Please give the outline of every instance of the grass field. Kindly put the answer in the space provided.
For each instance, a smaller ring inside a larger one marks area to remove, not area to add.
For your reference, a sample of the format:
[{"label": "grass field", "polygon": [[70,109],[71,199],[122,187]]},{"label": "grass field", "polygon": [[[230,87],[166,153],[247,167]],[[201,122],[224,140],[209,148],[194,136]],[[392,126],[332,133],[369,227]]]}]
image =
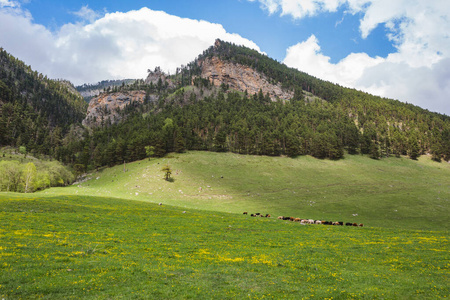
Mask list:
[{"label": "grass field", "polygon": [[105,197],[67,196],[47,197],[36,195],[0,194],[0,298],[8,299],[260,299],[436,299],[449,297],[449,231],[426,231],[373,227],[349,227],[314,225],[303,225],[287,221],[192,209]]},{"label": "grass field", "polygon": [[[229,153],[222,154],[209,152],[189,152],[184,154],[176,154],[160,159],[145,160],[125,165],[128,172],[123,172],[123,165],[94,172],[87,182],[66,188],[55,188],[41,192],[39,195],[84,195],[114,197],[168,204],[181,207],[236,213],[247,211],[316,219],[363,223],[369,226],[426,230],[450,230],[448,219],[450,212],[450,164],[433,162],[430,158],[423,156],[418,162],[405,158],[393,158],[374,160],[359,155],[353,156],[347,155],[345,159],[337,161],[320,160],[305,156],[294,159],[279,157],[246,156]],[[162,166],[168,163],[172,167],[174,182],[167,182],[163,180]]]},{"label": "grass field", "polygon": [[[296,158],[243,156],[229,153],[189,152],[159,159],[145,160],[124,165],[101,170],[90,175],[87,181],[65,188],[54,188],[33,194],[0,193],[0,299],[264,299],[435,299],[448,298],[450,257],[449,236],[450,164],[438,164],[423,156],[418,162],[400,158],[373,160],[360,156],[349,156],[339,161],[319,160],[309,157]],[[365,223],[364,227],[305,225],[275,219],[279,215],[349,222]],[[161,168],[168,163],[172,167],[174,182],[165,182]],[[274,218],[254,218],[242,215],[242,211],[270,213]]]}]

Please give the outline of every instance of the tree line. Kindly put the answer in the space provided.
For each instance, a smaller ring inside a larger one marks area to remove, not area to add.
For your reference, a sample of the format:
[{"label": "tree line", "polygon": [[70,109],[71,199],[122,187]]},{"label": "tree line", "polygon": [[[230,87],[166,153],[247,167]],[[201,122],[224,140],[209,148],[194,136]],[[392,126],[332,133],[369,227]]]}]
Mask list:
[{"label": "tree line", "polygon": [[26,152],[23,145],[20,149],[21,155],[16,155],[6,154],[4,151],[0,156],[0,191],[13,192],[23,192],[28,193],[44,189],[49,187],[64,186],[72,183],[75,179],[75,177],[71,170],[57,161],[39,160],[35,158],[26,157]]}]

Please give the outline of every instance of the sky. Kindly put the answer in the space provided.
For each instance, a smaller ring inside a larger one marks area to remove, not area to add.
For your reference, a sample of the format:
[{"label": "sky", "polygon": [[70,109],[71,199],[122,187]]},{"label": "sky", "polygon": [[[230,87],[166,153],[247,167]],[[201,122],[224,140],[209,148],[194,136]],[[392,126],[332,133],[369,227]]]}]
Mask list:
[{"label": "sky", "polygon": [[450,6],[447,0],[155,0],[63,0],[0,0],[0,47],[38,71],[53,79],[67,79],[76,85],[110,79],[145,78],[148,70],[159,66],[166,72],[174,72],[176,68],[187,64],[213,44],[216,38],[253,48],[289,66],[319,78],[384,97],[411,103],[432,111],[450,115]]}]

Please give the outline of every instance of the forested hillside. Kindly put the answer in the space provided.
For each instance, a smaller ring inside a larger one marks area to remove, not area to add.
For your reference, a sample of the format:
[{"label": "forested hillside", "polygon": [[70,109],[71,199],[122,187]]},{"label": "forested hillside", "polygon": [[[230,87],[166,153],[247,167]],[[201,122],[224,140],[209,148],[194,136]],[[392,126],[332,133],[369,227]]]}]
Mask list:
[{"label": "forested hillside", "polygon": [[280,63],[251,49],[237,46],[218,40],[215,45],[211,47],[200,56],[198,62],[208,57],[217,56],[221,59],[253,67],[257,71],[262,73],[276,81],[281,82],[284,88],[296,91],[296,95],[300,94],[300,90],[310,92],[332,104],[335,109],[351,118],[361,133],[361,140],[360,150],[364,153],[370,152],[370,147],[375,156],[387,154],[410,154],[414,157],[421,154],[432,153],[437,160],[444,155],[447,161],[450,157],[450,117],[437,113],[433,113],[413,105],[394,100],[382,98],[352,89],[346,88],[321,80]]},{"label": "forested hillside", "polygon": [[80,124],[86,113],[87,104],[67,81],[57,81],[49,79],[45,76],[33,70],[22,62],[0,48],[0,146],[26,146],[26,151],[55,156],[62,145],[62,141],[72,124]]},{"label": "forested hillside", "polygon": [[[389,156],[407,155],[413,159],[423,154],[431,153],[435,161],[450,160],[450,117],[433,113],[416,106],[389,99],[385,99],[329,83],[290,68],[253,50],[218,41],[194,61],[177,71],[175,75],[170,76],[171,85],[164,84],[165,77],[156,84],[140,84],[133,87],[146,92],[146,102],[130,105],[119,111],[123,121],[114,125],[106,119],[101,126],[95,126],[84,134],[84,139],[70,144],[64,153],[73,153],[60,158],[66,162],[89,168],[137,160],[150,156],[161,156],[168,152],[182,152],[186,150],[229,151],[243,154],[296,156],[301,155],[311,155],[318,158],[340,159],[346,151],[351,154],[365,154],[376,159]],[[265,75],[272,84],[282,83],[284,90],[294,92],[290,100],[272,99],[261,91],[254,94],[233,90],[224,82],[220,85],[215,81],[219,76],[207,78],[201,76],[204,60],[214,57],[235,63],[237,75],[246,65]],[[121,86],[116,91],[131,90],[133,86]]]},{"label": "forested hillside", "polygon": [[[79,123],[87,109],[80,98],[58,83],[44,78],[3,52],[2,61],[10,62],[2,70],[2,91],[3,111],[2,124],[6,124],[1,134],[3,143],[18,146],[26,144],[28,149],[39,148],[40,152],[52,154],[57,159],[72,165],[79,171],[136,160],[151,156],[161,156],[169,152],[182,152],[186,150],[227,151],[244,154],[285,156],[311,155],[318,158],[340,159],[346,154],[365,154],[375,159],[391,156],[408,155],[412,160],[423,154],[432,154],[434,161],[450,160],[450,117],[397,101],[378,97],[318,79],[291,68],[255,51],[219,40],[194,61],[179,69],[171,76],[151,71],[146,81],[140,80],[128,85],[124,83],[105,92],[104,101],[94,98],[100,104],[89,106],[96,111],[85,124],[91,124],[85,128],[75,127],[68,131],[69,125]],[[239,87],[247,86],[242,73],[248,78],[249,70],[254,70],[257,80],[247,85],[254,89],[255,82],[266,84],[256,94],[230,84],[239,80]],[[131,101],[119,106],[114,100],[125,101],[121,92],[139,90],[145,96],[143,101]],[[276,94],[265,93],[271,86],[284,89]],[[206,63],[217,63],[216,69],[205,72]],[[226,68],[229,73],[215,74],[220,67]],[[276,95],[294,95],[288,99],[281,99]],[[115,122],[107,116],[116,115]]]}]

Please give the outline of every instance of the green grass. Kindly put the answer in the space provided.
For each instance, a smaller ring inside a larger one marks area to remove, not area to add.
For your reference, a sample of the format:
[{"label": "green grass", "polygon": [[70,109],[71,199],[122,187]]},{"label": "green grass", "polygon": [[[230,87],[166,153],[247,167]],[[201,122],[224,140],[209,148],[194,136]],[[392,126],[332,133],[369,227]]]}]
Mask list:
[{"label": "green grass", "polygon": [[[449,297],[449,244],[448,231],[428,231],[375,227],[350,227],[307,225],[285,221],[178,207],[106,197],[25,195],[2,193],[0,199],[0,298],[11,299],[260,299],[435,299]],[[189,154],[172,161],[180,163],[182,158],[200,154]],[[183,180],[178,178],[174,183],[179,183]]]},{"label": "green grass", "polygon": [[[433,162],[429,157],[423,156],[418,162],[405,158],[393,158],[374,160],[358,155],[354,156],[348,155],[340,161],[320,160],[305,156],[294,159],[279,157],[246,156],[229,153],[222,154],[210,152],[189,152],[184,154],[172,154],[165,158],[139,161],[125,165],[128,172],[123,172],[123,165],[94,172],[87,182],[66,188],[56,188],[44,191],[39,195],[85,195],[114,197],[168,204],[181,207],[236,213],[244,211],[266,213],[316,219],[363,223],[370,226],[425,230],[449,230],[450,200],[450,164]],[[164,182],[161,167],[167,163],[172,167],[174,182]]]},{"label": "green grass", "polygon": [[[401,158],[373,160],[360,156],[348,156],[340,161],[320,160],[309,157],[290,158],[245,156],[228,153],[190,152],[127,164],[125,173],[122,165],[92,173],[88,181],[65,188],[54,188],[33,194],[0,193],[0,299],[263,299],[435,299],[448,297],[450,257],[449,234],[450,164],[436,163],[424,156],[418,161]],[[351,227],[308,225],[274,219],[279,215],[338,221],[365,223],[364,227]],[[168,163],[172,166],[174,182],[165,182],[161,168]],[[242,211],[270,213],[274,218],[254,218],[242,215]]]}]

